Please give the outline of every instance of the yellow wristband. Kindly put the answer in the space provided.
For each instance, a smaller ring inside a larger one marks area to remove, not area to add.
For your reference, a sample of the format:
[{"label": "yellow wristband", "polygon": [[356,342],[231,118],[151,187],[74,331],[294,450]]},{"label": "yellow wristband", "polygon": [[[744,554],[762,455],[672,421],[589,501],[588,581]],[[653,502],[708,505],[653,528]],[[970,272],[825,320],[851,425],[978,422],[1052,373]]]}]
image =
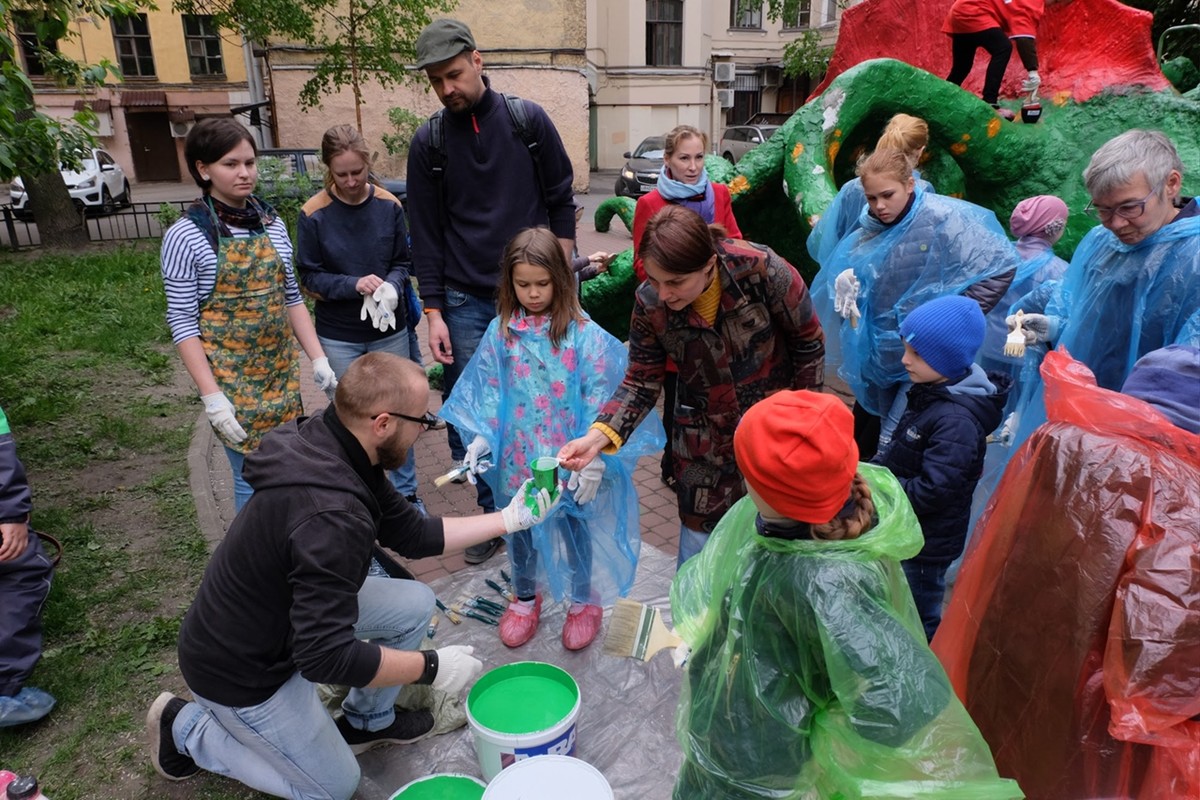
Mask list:
[{"label": "yellow wristband", "polygon": [[601,450],[602,453],[609,455],[616,453],[623,444],[623,438],[613,429],[604,423],[594,422],[590,427],[601,432],[610,440],[610,444]]}]

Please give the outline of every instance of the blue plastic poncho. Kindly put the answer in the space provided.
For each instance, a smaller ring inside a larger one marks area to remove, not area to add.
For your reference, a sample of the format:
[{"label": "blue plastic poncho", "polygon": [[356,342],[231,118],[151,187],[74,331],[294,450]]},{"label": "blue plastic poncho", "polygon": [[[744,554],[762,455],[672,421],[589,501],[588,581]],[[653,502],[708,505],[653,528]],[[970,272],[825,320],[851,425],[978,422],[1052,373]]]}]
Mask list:
[{"label": "blue plastic poncho", "polygon": [[[530,461],[541,456],[554,456],[567,441],[583,435],[626,374],[627,348],[589,319],[570,327],[558,349],[551,345],[548,316],[530,317],[519,311],[502,335],[499,317],[493,320],[439,415],[458,428],[465,441],[481,434],[491,447],[493,467],[482,475],[494,492],[498,508],[506,505],[530,474]],[[631,477],[639,457],[660,451],[666,442],[660,420],[651,412],[614,456],[602,456],[606,469],[596,498],[580,507],[569,493],[546,521],[530,530],[532,546],[537,556],[537,580],[556,599],[567,598],[608,604],[631,589],[640,547],[638,497]]]},{"label": "blue plastic poncho", "polygon": [[856,539],[839,541],[770,539],[757,534],[753,500],[744,497],[721,520],[702,552],[681,567],[670,590],[672,613],[677,630],[692,648],[676,724],[685,759],[674,790],[675,799],[718,798],[724,800],[824,798],[1021,798],[1015,783],[999,778],[985,742],[952,691],[948,679],[927,644],[899,561],[913,556],[923,547],[919,523],[897,480],[885,468],[860,463],[859,470],[870,486],[880,519],[878,526]]},{"label": "blue plastic poncho", "polygon": [[[807,250],[814,261],[823,266],[835,250],[840,242],[861,226],[860,215],[866,204],[866,200],[860,178],[856,177],[841,186],[831,204],[821,216],[809,235],[806,242]],[[935,192],[932,184],[920,178],[919,172],[914,171],[913,176],[925,192]]]},{"label": "blue plastic poncho", "polygon": [[[1033,304],[1044,294],[1048,297],[1065,274],[1068,263],[1054,253],[1050,243],[1036,237],[1025,237],[1017,242],[1017,250],[1023,259],[1011,284],[1004,297],[986,317],[987,326],[984,343],[980,350],[980,363],[987,369],[993,368],[992,362],[1010,367],[1005,372],[1015,377],[1019,372],[1021,360],[1004,356],[1003,352],[1008,334],[1006,317],[1019,309],[1029,313],[1042,313],[1046,303],[1045,299],[1034,309]],[[1040,364],[1040,356],[1045,354],[1046,348],[1041,346],[1036,359]]]},{"label": "blue plastic poncho", "polygon": [[[811,294],[826,335],[826,364],[850,385],[859,404],[878,417],[888,413],[899,385],[908,379],[900,360],[905,350],[899,332],[900,321],[917,306],[941,296],[962,294],[975,283],[1018,268],[1019,256],[991,211],[965,201],[934,194],[917,185],[910,211],[895,224],[885,225],[862,209],[861,228],[841,242],[814,278]],[[834,281],[839,273],[851,267],[861,286],[857,304],[862,316],[856,329],[834,312]]]},{"label": "blue plastic poncho", "polygon": [[[1137,359],[1149,352],[1173,344],[1200,346],[1200,216],[1177,219],[1135,245],[1126,245],[1101,224],[1092,229],[1080,243],[1063,278],[1060,290],[1050,300],[1045,313],[1060,318],[1058,345],[1093,372],[1098,386],[1118,392]],[[1015,410],[1020,423],[1012,445],[1014,449],[1047,420],[1040,378],[1025,382]]]}]

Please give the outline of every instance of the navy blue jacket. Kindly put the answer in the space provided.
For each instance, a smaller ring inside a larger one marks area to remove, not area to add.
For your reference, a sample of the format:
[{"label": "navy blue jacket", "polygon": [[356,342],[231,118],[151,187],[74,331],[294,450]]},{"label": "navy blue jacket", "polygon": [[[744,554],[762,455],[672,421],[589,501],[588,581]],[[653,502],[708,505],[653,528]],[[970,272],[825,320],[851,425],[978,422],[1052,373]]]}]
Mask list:
[{"label": "navy blue jacket", "polygon": [[1008,377],[994,373],[984,374],[981,368],[973,364],[971,373],[955,383],[914,384],[908,393],[908,403],[890,443],[871,460],[888,468],[898,479],[919,519],[925,540],[923,550],[914,560],[935,564],[950,563],[962,553],[968,529],[973,492],[982,474],[987,436],[1000,425],[1011,381]]},{"label": "navy blue jacket", "polygon": [[445,205],[443,219],[437,181],[432,176],[429,123],[424,123],[415,134],[409,152],[407,174],[408,209],[412,236],[412,257],[422,301],[428,309],[443,309],[446,287],[491,300],[499,280],[500,262],[507,242],[525,227],[548,226],[559,239],[575,238],[575,214],[572,164],[552,120],[539,105],[523,99],[528,123],[540,144],[541,188],[531,154],[520,137],[501,96],[489,88],[475,106],[461,114],[445,110],[443,127],[447,159],[442,183]]}]

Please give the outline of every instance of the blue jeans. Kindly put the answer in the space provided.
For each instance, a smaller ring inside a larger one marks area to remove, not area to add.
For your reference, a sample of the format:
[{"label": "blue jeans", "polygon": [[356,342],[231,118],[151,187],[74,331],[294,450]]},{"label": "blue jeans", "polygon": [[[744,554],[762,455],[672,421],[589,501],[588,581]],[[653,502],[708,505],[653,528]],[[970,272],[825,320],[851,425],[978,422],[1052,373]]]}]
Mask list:
[{"label": "blue jeans", "polygon": [[[316,686],[296,672],[270,699],[251,707],[228,707],[196,695],[177,716],[172,730],[176,749],[188,755],[205,770],[230,777],[254,789],[279,797],[348,800],[354,794],[360,779],[359,765],[318,696]],[[417,650],[433,614],[434,594],[427,586],[415,581],[386,578],[367,578],[359,594],[359,617],[354,633],[378,645],[404,650]],[[355,726],[379,731],[394,722],[394,704],[402,686],[352,689],[342,706],[348,720]]]},{"label": "blue jeans", "polygon": [[[336,376],[340,379],[352,362],[360,356],[370,352],[385,352],[420,362],[419,358],[411,359],[411,347],[409,339],[409,331],[405,330],[379,340],[368,342],[347,342],[318,337],[324,351]],[[416,495],[418,486],[414,452],[410,447],[403,465],[397,469],[388,471],[389,478],[399,493],[407,497]]]},{"label": "blue jeans", "polygon": [[225,446],[225,451],[232,471],[235,509],[235,513],[239,512],[253,494],[253,489],[245,480],[242,475],[242,471],[244,463],[245,454]]},{"label": "blue jeans", "polygon": [[[443,400],[448,398],[455,384],[477,349],[481,339],[491,321],[497,315],[493,301],[447,287],[442,317],[449,331],[454,362],[444,367]],[[476,483],[478,505],[485,513],[495,511],[495,502],[490,488],[485,481],[481,480]],[[465,459],[465,446],[455,428],[448,425],[447,432],[452,457],[456,462]]]},{"label": "blue jeans", "polygon": [[[587,523],[576,517],[565,515],[564,545],[570,571],[572,589],[571,600],[577,603],[591,603],[592,540]],[[513,572],[513,588],[518,597],[529,597],[535,594],[537,586],[536,579],[538,554],[533,545],[533,533],[528,530],[514,532],[509,540],[509,557]]]},{"label": "blue jeans", "polygon": [[685,561],[698,554],[703,548],[709,538],[710,534],[690,528],[685,525],[681,524],[680,529],[680,535],[679,550],[677,560],[677,570]]},{"label": "blue jeans", "polygon": [[902,568],[908,581],[928,641],[932,639],[941,621],[943,600],[945,592],[945,577],[949,564],[934,564],[912,560],[901,561]]}]

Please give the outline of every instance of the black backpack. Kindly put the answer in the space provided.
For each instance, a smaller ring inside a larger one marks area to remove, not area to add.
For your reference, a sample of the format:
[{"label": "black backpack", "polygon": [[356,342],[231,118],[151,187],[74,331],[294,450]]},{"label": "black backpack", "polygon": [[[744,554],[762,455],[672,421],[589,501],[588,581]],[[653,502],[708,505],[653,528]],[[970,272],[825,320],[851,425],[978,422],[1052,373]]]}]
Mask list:
[{"label": "black backpack", "polygon": [[[543,206],[548,208],[546,201],[546,192],[543,184],[540,166],[540,144],[528,122],[523,101],[518,96],[500,93],[504,102],[515,131],[527,148],[532,158],[537,183]],[[444,180],[445,166],[447,162],[443,116],[446,109],[440,109],[429,118],[431,175],[438,188],[439,215],[444,224],[446,217]]]}]

